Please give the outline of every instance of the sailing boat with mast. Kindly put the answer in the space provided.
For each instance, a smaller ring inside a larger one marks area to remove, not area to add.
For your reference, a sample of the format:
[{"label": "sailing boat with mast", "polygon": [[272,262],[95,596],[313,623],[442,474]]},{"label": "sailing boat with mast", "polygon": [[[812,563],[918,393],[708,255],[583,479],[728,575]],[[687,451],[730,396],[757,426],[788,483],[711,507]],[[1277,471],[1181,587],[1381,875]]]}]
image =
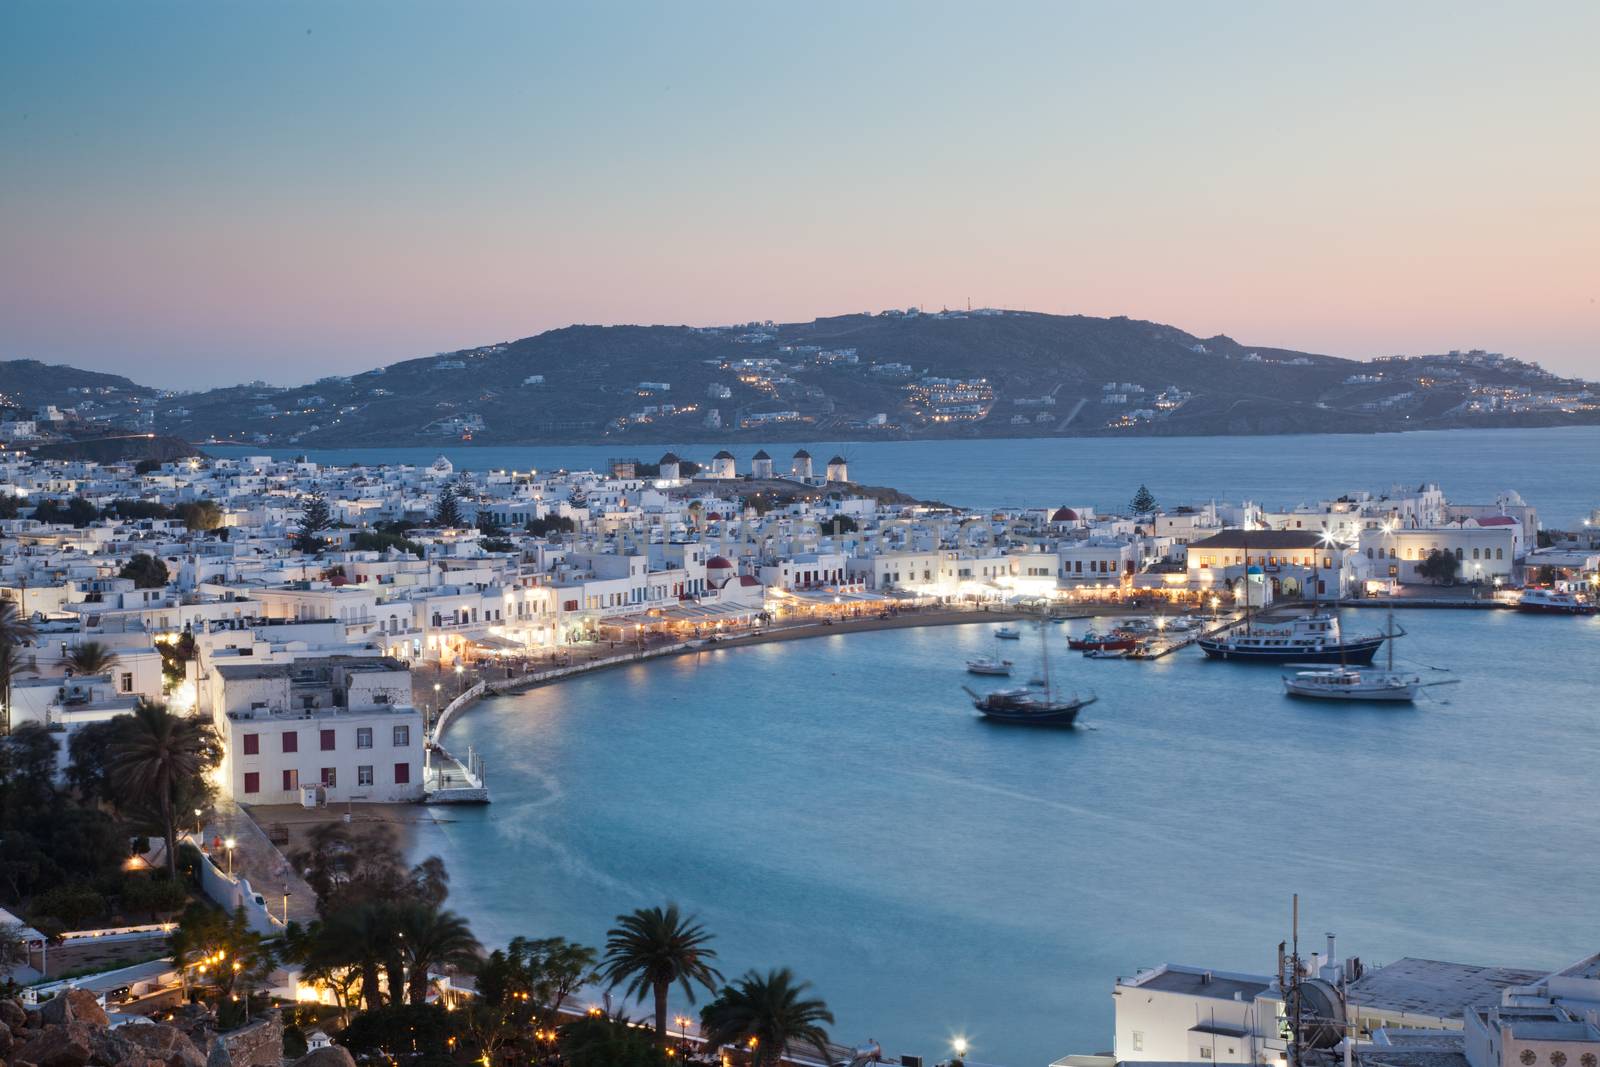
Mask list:
[{"label": "sailing boat with mast", "polygon": [[[1414,702],[1418,691],[1426,686],[1419,675],[1395,671],[1394,665],[1394,639],[1405,635],[1405,631],[1395,629],[1391,610],[1384,638],[1388,641],[1387,666],[1382,670],[1352,667],[1342,662],[1337,668],[1320,668],[1300,671],[1283,679],[1288,695],[1317,699],[1353,701]],[[1430,684],[1448,684],[1455,679]]]},{"label": "sailing boat with mast", "polygon": [[1046,727],[1072,727],[1080,710],[1098,699],[1092,694],[1081,698],[1075,693],[1069,698],[1057,698],[1050,678],[1047,629],[1040,626],[1042,661],[1042,691],[1026,687],[993,691],[983,696],[965,686],[961,687],[972,700],[974,706],[986,720],[1004,724]]}]

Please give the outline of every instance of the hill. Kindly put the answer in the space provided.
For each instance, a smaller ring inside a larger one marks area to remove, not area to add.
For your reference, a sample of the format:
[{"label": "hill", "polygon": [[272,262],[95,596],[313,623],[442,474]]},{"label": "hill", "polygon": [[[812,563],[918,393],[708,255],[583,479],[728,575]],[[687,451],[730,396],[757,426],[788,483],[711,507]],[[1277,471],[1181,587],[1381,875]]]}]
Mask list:
[{"label": "hill", "polygon": [[437,355],[289,389],[252,384],[163,399],[156,408],[155,429],[194,440],[323,446],[570,441],[647,443],[678,440],[955,437],[1108,434],[1222,434],[1330,431],[1363,432],[1438,426],[1593,421],[1600,417],[1600,400],[1581,383],[1561,380],[1530,364],[1481,351],[1368,362],[1240,343],[1226,336],[1200,338],[1169,325],[1139,320],[984,310],[930,314],[895,312],[710,328],[678,326],[572,326],[517,340]]}]

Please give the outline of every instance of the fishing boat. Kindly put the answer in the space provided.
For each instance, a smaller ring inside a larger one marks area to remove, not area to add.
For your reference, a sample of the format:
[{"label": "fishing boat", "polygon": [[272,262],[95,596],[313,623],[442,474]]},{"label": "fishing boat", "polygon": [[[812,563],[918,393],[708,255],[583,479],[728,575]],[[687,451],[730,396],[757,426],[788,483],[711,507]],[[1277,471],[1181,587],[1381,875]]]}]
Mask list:
[{"label": "fishing boat", "polygon": [[1131,644],[1127,649],[1115,648],[1095,648],[1084,651],[1083,655],[1087,658],[1096,659],[1119,659],[1124,658],[1133,650]]},{"label": "fishing boat", "polygon": [[1129,651],[1135,646],[1137,639],[1135,635],[1119,628],[1106,633],[1100,633],[1090,630],[1080,637],[1069,637],[1068,642],[1069,649],[1086,652],[1101,651]]},{"label": "fishing boat", "polygon": [[1386,637],[1382,634],[1366,635],[1347,638],[1342,635],[1337,617],[1329,614],[1316,613],[1279,622],[1259,623],[1250,621],[1219,634],[1202,637],[1196,642],[1208,657],[1217,659],[1278,664],[1309,663],[1369,664]]},{"label": "fishing boat", "polygon": [[1412,702],[1422,684],[1419,676],[1399,674],[1383,670],[1365,670],[1349,667],[1333,667],[1301,671],[1283,678],[1287,694],[1294,696],[1330,700]]},{"label": "fishing boat", "polygon": [[1013,665],[1013,660],[991,657],[979,657],[966,661],[966,668],[968,672],[976,675],[1009,676]]},{"label": "fishing boat", "polygon": [[1021,634],[1020,630],[1014,627],[1003,626],[997,628],[994,632],[995,638],[1002,640],[1020,640]]},{"label": "fishing boat", "polygon": [[1517,610],[1524,613],[1543,614],[1579,615],[1595,614],[1600,609],[1600,605],[1583,599],[1571,592],[1540,588],[1526,590],[1517,601]]},{"label": "fishing boat", "polygon": [[1340,701],[1413,702],[1419,691],[1427,685],[1450,684],[1459,680],[1451,679],[1425,684],[1419,674],[1395,671],[1394,662],[1394,640],[1405,635],[1405,630],[1395,630],[1391,611],[1386,632],[1382,636],[1387,642],[1387,666],[1383,669],[1359,668],[1343,663],[1336,667],[1302,670],[1283,679],[1287,694],[1299,697]]},{"label": "fishing boat", "polygon": [[1079,697],[1076,693],[1067,698],[1058,697],[1050,682],[1048,643],[1041,627],[1041,674],[1042,690],[1029,687],[998,690],[985,694],[980,694],[967,687],[962,687],[985,720],[1001,724],[1061,728],[1073,726],[1081,709],[1095,702],[1096,696]]}]

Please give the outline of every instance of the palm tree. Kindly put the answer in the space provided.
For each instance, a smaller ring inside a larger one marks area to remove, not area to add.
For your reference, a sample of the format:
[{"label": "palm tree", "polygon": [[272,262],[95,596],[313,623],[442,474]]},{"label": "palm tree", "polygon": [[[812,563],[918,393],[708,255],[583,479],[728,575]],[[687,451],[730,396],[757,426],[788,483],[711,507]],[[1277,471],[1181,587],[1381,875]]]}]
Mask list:
[{"label": "palm tree", "polygon": [[617,926],[608,931],[605,957],[598,976],[614,987],[627,980],[627,995],[642,1000],[647,991],[654,995],[656,1041],[663,1047],[667,1047],[667,994],[674,982],[680,985],[691,1004],[694,1000],[694,982],[714,991],[721,974],[708,962],[716,958],[716,951],[706,947],[711,937],[693,916],[683,917],[675,903],[664,908],[641,909],[617,917]]},{"label": "palm tree", "polygon": [[8,599],[0,599],[0,643],[16,645],[35,637],[35,629],[31,621],[24,617],[16,603]]},{"label": "palm tree", "polygon": [[110,746],[107,762],[107,777],[113,792],[127,804],[155,798],[165,839],[169,876],[176,877],[176,857],[174,793],[210,769],[221,755],[214,728],[202,719],[171,714],[165,705],[141,700],[132,714],[121,720],[118,740]]},{"label": "palm tree", "polygon": [[[330,971],[345,968],[359,971],[363,1007],[370,1010],[383,1006],[380,966],[393,952],[395,928],[386,906],[376,904],[362,904],[341,909],[319,925],[307,951],[306,964],[309,971]],[[400,992],[397,985],[391,989],[392,998]]]},{"label": "palm tree", "polygon": [[36,635],[31,622],[22,615],[16,603],[7,599],[0,599],[0,687],[3,691],[3,707],[0,712],[0,734],[8,734],[10,730],[12,681],[22,666],[20,644]]},{"label": "palm tree", "polygon": [[63,657],[63,662],[74,674],[91,676],[107,673],[116,662],[118,658],[116,651],[101,642],[89,641],[75,646]]},{"label": "palm tree", "polygon": [[[482,947],[471,931],[465,919],[456,913],[420,903],[402,905],[396,916],[396,926],[407,968],[407,996],[412,1006],[426,1003],[429,969],[442,966],[471,969],[479,963]],[[398,990],[391,990],[391,1000],[398,1000]]]},{"label": "palm tree", "polygon": [[811,983],[795,981],[790,969],[774,969],[762,975],[750,970],[732,986],[727,986],[702,1012],[706,1049],[713,1050],[724,1045],[738,1044],[753,1047],[755,1063],[776,1067],[789,1044],[804,1043],[818,1051],[824,1063],[832,1062],[827,1033],[821,1024],[834,1024],[834,1017],[823,1000],[803,998]]}]

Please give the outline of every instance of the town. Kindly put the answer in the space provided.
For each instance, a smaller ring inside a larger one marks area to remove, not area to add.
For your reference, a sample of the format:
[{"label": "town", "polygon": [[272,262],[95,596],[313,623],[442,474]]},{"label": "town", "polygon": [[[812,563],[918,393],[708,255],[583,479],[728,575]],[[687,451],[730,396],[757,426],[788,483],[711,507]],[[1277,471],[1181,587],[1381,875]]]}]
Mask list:
[{"label": "town", "polygon": [[[7,453],[0,465],[0,574],[8,767],[33,766],[41,792],[103,801],[119,811],[116,755],[137,732],[204,730],[188,766],[205,780],[182,785],[120,864],[130,881],[113,899],[37,873],[10,880],[12,966],[29,1004],[69,988],[120,1015],[169,1015],[214,958],[249,950],[262,1003],[349,1008],[339,984],[358,972],[259,947],[301,937],[337,893],[313,873],[373,847],[347,820],[355,805],[470,804],[491,800],[492,763],[476,750],[449,751],[447,726],[476,699],[622,662],[730,644],[884,627],[1096,613],[1220,621],[1288,604],[1517,607],[1532,588],[1588,607],[1600,578],[1600,509],[1574,531],[1550,531],[1517,492],[1459,503],[1431,483],[1289,505],[1204,501],[1163,506],[1143,486],[1116,512],[1069,500],[1029,509],[961,510],[854,482],[844,456],[818,461],[802,447],[781,462],[768,453],[614,460],[605,471],[459,470],[443,455],[427,466],[332,466],[260,456],[98,464]],[[1330,952],[1305,966],[1306,981],[1331,981],[1340,1011],[1361,1019],[1317,1047],[1345,1042],[1363,1061],[1410,1066],[1415,1049],[1485,1067],[1537,1040],[1567,1049],[1574,1067],[1586,1067],[1600,1032],[1575,1002],[1595,998],[1594,960],[1550,978],[1521,971],[1490,988],[1447,973],[1402,977],[1396,964],[1365,977]],[[1116,1057],[1068,1057],[1071,1067],[1108,1067],[1120,1061],[1282,1063],[1283,986],[1275,980],[1170,966],[1119,982]],[[199,918],[181,890],[145,899],[146,924],[128,922],[134,880],[176,871],[181,854],[196,894],[236,914],[238,926],[168,956],[158,949]],[[421,973],[387,983],[419,990],[413,1002],[451,1006],[475,996],[472,951],[420,960]],[[292,842],[285,812],[325,812],[332,838]],[[115,944],[159,950],[152,961],[95,971]],[[1150,1019],[1123,1020],[1132,988],[1164,998]],[[717,1045],[678,1016],[680,1050]],[[791,1062],[852,1062],[854,1051],[793,1054]],[[1425,1009],[1406,993],[1419,983],[1432,990]]]}]

